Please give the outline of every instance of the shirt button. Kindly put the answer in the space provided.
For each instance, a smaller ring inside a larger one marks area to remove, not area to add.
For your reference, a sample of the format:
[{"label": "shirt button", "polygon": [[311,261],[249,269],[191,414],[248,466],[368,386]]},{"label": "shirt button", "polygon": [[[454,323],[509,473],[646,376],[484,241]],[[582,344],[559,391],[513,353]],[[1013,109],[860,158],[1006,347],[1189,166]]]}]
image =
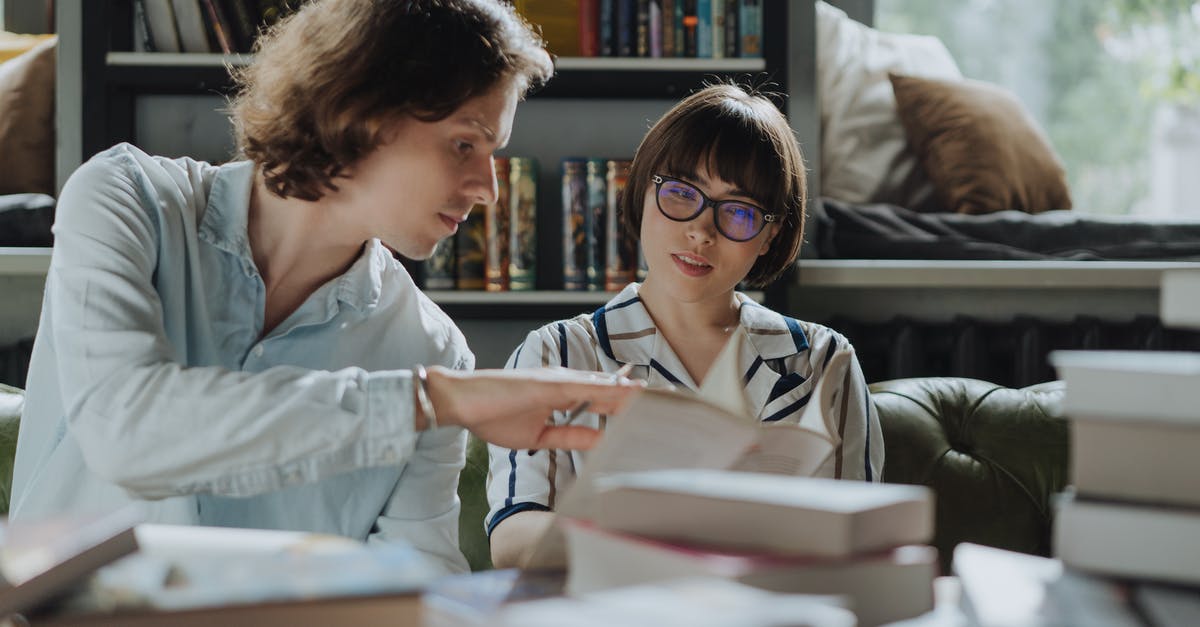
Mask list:
[{"label": "shirt button", "polygon": [[382,461],[387,464],[393,464],[397,462],[397,454],[393,446],[386,446],[383,452]]},{"label": "shirt button", "polygon": [[264,350],[262,344],[257,344],[253,350],[253,354],[257,357],[262,357]]}]

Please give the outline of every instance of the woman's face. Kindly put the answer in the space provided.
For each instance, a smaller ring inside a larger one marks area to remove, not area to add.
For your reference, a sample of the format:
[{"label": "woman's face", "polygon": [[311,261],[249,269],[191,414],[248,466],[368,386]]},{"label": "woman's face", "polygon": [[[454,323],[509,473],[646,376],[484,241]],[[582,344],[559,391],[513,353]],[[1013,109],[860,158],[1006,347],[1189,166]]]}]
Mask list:
[{"label": "woman's face", "polygon": [[424,122],[410,116],[404,116],[385,128],[385,141],[335,183],[343,190],[338,196],[349,204],[349,214],[361,218],[365,238],[376,237],[389,247],[413,259],[427,258],[440,240],[453,235],[475,205],[487,205],[495,202],[498,195],[492,154],[508,142],[519,93],[512,82],[506,80],[466,103],[445,119],[435,122]]},{"label": "woman's face", "polygon": [[[648,271],[646,283],[664,291],[677,302],[698,302],[727,295],[747,276],[759,256],[766,253],[778,227],[769,224],[752,239],[742,242],[733,241],[720,233],[715,226],[712,207],[707,207],[695,218],[685,222],[674,221],[664,216],[657,205],[656,186],[651,182],[647,187],[644,199],[640,237]],[[712,175],[705,166],[698,166],[694,173],[675,173],[676,177],[694,186],[714,201],[737,200],[762,207],[762,203],[736,185]]]}]

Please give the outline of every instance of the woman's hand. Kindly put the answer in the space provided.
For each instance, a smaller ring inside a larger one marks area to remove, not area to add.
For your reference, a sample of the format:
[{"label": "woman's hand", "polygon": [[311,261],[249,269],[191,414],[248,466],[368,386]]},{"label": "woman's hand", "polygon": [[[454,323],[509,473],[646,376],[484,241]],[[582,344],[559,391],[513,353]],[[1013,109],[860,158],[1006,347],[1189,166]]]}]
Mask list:
[{"label": "woman's hand", "polygon": [[633,393],[645,386],[642,382],[621,378],[615,382],[607,375],[560,368],[487,370],[466,372],[430,366],[427,379],[429,395],[440,424],[462,426],[483,440],[512,449],[589,449],[596,443],[601,432],[589,427],[551,424],[553,411],[570,409],[585,401],[590,404],[588,411],[605,414],[617,413],[623,409]]}]

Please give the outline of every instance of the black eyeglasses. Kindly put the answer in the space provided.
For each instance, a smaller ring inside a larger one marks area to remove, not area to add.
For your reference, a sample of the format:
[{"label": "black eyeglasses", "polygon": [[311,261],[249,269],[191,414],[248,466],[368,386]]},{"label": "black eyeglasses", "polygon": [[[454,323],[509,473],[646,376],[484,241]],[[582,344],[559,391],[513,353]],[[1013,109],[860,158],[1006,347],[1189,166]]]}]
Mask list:
[{"label": "black eyeglasses", "polygon": [[726,238],[738,242],[745,242],[757,236],[767,224],[775,222],[778,217],[757,206],[743,202],[730,200],[714,201],[693,185],[678,179],[661,175],[653,175],[651,179],[656,187],[657,206],[662,214],[673,221],[682,222],[693,220],[703,212],[706,207],[712,206],[716,229]]}]

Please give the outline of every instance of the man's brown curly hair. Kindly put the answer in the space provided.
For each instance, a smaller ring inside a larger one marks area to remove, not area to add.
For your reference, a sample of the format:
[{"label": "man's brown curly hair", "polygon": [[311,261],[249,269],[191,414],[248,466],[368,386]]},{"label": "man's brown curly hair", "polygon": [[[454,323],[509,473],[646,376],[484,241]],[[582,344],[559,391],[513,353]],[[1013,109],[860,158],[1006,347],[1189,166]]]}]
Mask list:
[{"label": "man's brown curly hair", "polygon": [[279,196],[315,200],[337,188],[333,180],[381,144],[386,123],[406,114],[431,123],[446,118],[467,101],[486,92],[503,80],[513,80],[522,94],[550,79],[554,68],[540,38],[510,6],[497,0],[313,0],[263,33],[256,44],[254,62],[234,72],[237,93],[231,104],[238,151],[262,169],[268,189]]}]

